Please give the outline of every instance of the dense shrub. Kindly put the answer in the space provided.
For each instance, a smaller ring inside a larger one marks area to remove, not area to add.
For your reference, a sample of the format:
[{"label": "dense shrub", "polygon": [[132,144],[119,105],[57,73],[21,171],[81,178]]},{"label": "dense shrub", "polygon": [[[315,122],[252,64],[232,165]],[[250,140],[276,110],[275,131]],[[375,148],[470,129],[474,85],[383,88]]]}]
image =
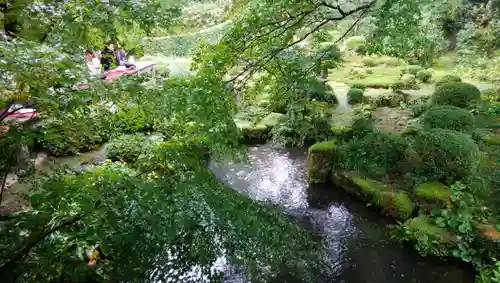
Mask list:
[{"label": "dense shrub", "polygon": [[421,66],[417,65],[409,65],[404,69],[404,73],[408,74],[415,75],[420,71],[424,70],[423,69]]},{"label": "dense shrub", "polygon": [[429,180],[436,181],[442,181],[451,185],[455,181],[465,178],[473,173],[477,166],[479,161],[479,151],[478,147],[469,135],[446,129],[429,129],[431,130],[418,132],[413,143],[413,148],[419,157],[415,168],[418,174],[425,177]]},{"label": "dense shrub", "polygon": [[392,83],[390,87],[390,89],[394,92],[401,92],[404,88],[405,90],[405,83],[402,81],[399,81]]},{"label": "dense shrub", "polygon": [[492,102],[500,102],[500,87],[492,87],[494,88],[489,88],[483,91],[482,90],[481,96],[483,99]]},{"label": "dense shrub", "polygon": [[110,159],[116,161],[123,161],[129,163],[133,163],[138,159],[141,154],[145,153],[145,151],[150,149],[150,147],[153,143],[147,135],[141,134],[135,134],[131,135],[122,135],[110,141],[110,142],[106,149],[106,156]]},{"label": "dense shrub", "polygon": [[437,87],[445,83],[452,82],[460,82],[462,81],[460,77],[455,75],[447,75],[443,77],[440,80],[435,83],[436,88]]},{"label": "dense shrub", "polygon": [[362,89],[352,88],[348,91],[347,95],[347,99],[349,104],[357,104],[362,102],[363,98],[363,91]]},{"label": "dense shrub", "polygon": [[429,129],[433,128],[437,128],[448,129],[462,132],[471,133],[474,128],[474,118],[472,114],[468,111],[464,109],[449,105],[441,105],[439,106],[434,106],[424,113],[423,118],[424,127]]},{"label": "dense shrub", "polygon": [[110,135],[115,128],[111,113],[107,106],[98,105],[93,105],[88,107],[86,106],[71,112],[63,112],[44,121],[38,126],[36,136],[36,143],[38,147],[48,150],[52,156],[60,156],[71,155],[90,150],[107,141]]},{"label": "dense shrub", "polygon": [[478,88],[473,85],[467,83],[457,82],[449,82],[443,84],[436,88],[431,99],[432,103],[436,104],[447,105],[452,105],[458,107],[464,108],[469,106],[472,101],[480,98],[480,92]]},{"label": "dense shrub", "polygon": [[331,104],[338,104],[338,102],[333,90],[333,88],[325,82],[321,80],[313,80],[310,84],[308,89],[307,98],[311,100],[314,100],[322,102],[327,102]]},{"label": "dense shrub", "polygon": [[115,122],[116,126],[122,131],[126,133],[143,132],[152,130],[153,122],[151,115],[147,115],[141,108],[136,105],[130,104],[120,105],[118,108],[120,109],[114,114]]},{"label": "dense shrub", "polygon": [[422,82],[424,83],[428,83],[431,79],[432,77],[432,73],[430,71],[426,70],[421,70],[416,73],[416,77]]},{"label": "dense shrub", "polygon": [[401,81],[404,85],[404,89],[418,89],[418,86],[416,82],[416,76],[411,74],[405,74],[401,77]]},{"label": "dense shrub", "polygon": [[400,135],[388,132],[378,132],[374,131],[366,134],[359,138],[352,139],[349,143],[342,146],[339,150],[342,155],[342,163],[347,169],[359,171],[373,175],[398,173],[402,167],[401,164],[405,159],[405,153],[409,145],[407,141]]}]

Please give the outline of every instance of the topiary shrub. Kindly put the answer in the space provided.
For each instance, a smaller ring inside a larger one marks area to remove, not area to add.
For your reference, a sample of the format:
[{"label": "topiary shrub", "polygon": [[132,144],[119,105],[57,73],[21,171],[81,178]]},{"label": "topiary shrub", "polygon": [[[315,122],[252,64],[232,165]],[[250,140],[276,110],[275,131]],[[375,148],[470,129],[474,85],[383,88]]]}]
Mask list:
[{"label": "topiary shrub", "polygon": [[363,98],[363,91],[362,89],[352,88],[348,90],[347,96],[347,100],[349,104],[357,104],[362,102]]},{"label": "topiary shrub", "polygon": [[452,105],[458,107],[464,108],[468,107],[473,100],[479,99],[481,94],[478,88],[473,85],[467,83],[457,82],[447,82],[437,87],[433,94],[431,98],[431,102],[435,104],[448,105]]},{"label": "topiary shrub", "polygon": [[472,114],[468,111],[464,109],[457,107],[449,105],[438,105],[432,107],[423,114],[423,119],[422,119],[425,129],[437,128],[448,129],[461,132],[470,133],[474,130],[474,118]]},{"label": "topiary shrub", "polygon": [[121,135],[115,139],[111,140],[106,150],[106,154],[107,158],[116,161],[123,161],[128,163],[132,163],[136,161],[142,153],[143,154],[146,150],[148,150],[153,143],[147,135],[141,134],[134,134],[132,135]]},{"label": "topiary shrub", "polygon": [[404,73],[407,74],[416,75],[418,72],[423,70],[423,68],[421,66],[417,65],[409,65],[404,69]]},{"label": "topiary shrub", "polygon": [[473,174],[479,162],[479,148],[469,135],[446,129],[429,129],[431,130],[418,132],[413,141],[413,150],[419,155],[419,161],[415,168],[418,174],[432,181],[443,181],[449,184]]},{"label": "topiary shrub", "polygon": [[346,47],[350,50],[354,50],[360,46],[364,46],[366,45],[366,41],[365,37],[361,36],[354,36],[347,39],[346,39],[345,43]]},{"label": "topiary shrub", "polygon": [[351,85],[351,88],[360,89],[364,91],[366,88],[367,87],[363,84],[359,83],[355,83]]},{"label": "topiary shrub", "polygon": [[450,82],[460,82],[462,81],[460,77],[455,75],[447,75],[443,77],[440,80],[435,83],[436,88],[437,87],[443,84]]},{"label": "topiary shrub", "polygon": [[432,73],[430,71],[426,70],[421,70],[416,73],[417,80],[418,78],[421,82],[426,83],[430,82],[430,81],[432,77]]}]

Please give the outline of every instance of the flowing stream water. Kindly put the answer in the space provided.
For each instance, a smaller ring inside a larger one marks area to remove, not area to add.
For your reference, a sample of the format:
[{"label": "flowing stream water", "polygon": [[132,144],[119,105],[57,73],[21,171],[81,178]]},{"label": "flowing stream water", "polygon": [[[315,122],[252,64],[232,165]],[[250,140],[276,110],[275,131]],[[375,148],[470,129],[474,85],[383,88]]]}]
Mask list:
[{"label": "flowing stream water", "polygon": [[[346,194],[341,189],[331,185],[308,188],[306,172],[306,162],[307,154],[305,150],[281,150],[269,145],[249,147],[249,164],[236,164],[231,162],[209,165],[214,173],[229,186],[252,199],[268,201],[277,204],[287,213],[306,223],[307,228],[321,236],[321,242],[326,252],[330,269],[323,274],[317,274],[315,283],[329,282],[362,283],[388,283],[429,282],[438,283],[442,282],[467,283],[475,281],[472,267],[456,263],[449,263],[433,258],[419,256],[412,248],[402,246],[390,239],[387,226],[392,221],[379,215],[373,210]],[[303,282],[298,278],[293,278],[285,273],[275,282]],[[245,282],[230,277],[226,282]]]}]

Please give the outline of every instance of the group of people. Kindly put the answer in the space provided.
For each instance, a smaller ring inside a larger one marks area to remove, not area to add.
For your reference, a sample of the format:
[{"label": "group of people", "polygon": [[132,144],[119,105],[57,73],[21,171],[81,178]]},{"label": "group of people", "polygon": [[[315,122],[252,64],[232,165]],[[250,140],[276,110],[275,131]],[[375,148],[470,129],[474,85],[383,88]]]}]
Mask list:
[{"label": "group of people", "polygon": [[89,49],[85,50],[85,61],[90,73],[97,76],[101,75],[106,72],[115,67],[125,65],[125,60],[126,54],[124,49],[117,46],[118,45],[110,44],[99,52],[95,52]]}]

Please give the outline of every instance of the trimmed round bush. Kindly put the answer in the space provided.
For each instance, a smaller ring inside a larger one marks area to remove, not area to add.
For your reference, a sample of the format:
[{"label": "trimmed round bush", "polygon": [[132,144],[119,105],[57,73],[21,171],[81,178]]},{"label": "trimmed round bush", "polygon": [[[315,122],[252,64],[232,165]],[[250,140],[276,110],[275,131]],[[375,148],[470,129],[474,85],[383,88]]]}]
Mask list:
[{"label": "trimmed round bush", "polygon": [[466,108],[474,99],[479,99],[481,94],[479,89],[473,85],[467,83],[457,82],[449,82],[443,84],[436,88],[432,97],[431,102],[435,104],[448,105],[452,105],[457,107]]},{"label": "trimmed round bush", "polygon": [[430,81],[432,77],[432,73],[430,71],[426,70],[421,70],[416,73],[417,80],[418,78],[421,82],[426,83],[430,82]]},{"label": "trimmed round bush", "polygon": [[472,140],[470,136],[462,133],[447,129],[429,129],[431,130],[418,132],[413,143],[413,148],[419,157],[419,161],[416,165],[417,173],[424,176],[429,180],[436,181],[442,181],[449,184],[467,177],[473,174],[479,163],[480,152],[476,143]]},{"label": "trimmed round bush", "polygon": [[361,36],[354,36],[349,38],[345,40],[346,47],[350,50],[354,50],[358,47],[357,46],[363,45],[362,46],[366,45],[366,41],[365,37]]},{"label": "trimmed round bush", "polygon": [[424,113],[423,118],[424,127],[428,129],[435,128],[448,129],[461,132],[470,133],[474,130],[474,118],[472,114],[468,111],[464,109],[457,107],[449,105],[440,105],[438,106],[434,106]]},{"label": "trimmed round bush", "polygon": [[421,66],[417,65],[410,65],[406,67],[404,71],[406,74],[410,74],[415,75],[420,71],[424,69]]},{"label": "trimmed round bush", "polygon": [[363,91],[362,89],[352,88],[348,90],[347,96],[347,100],[349,104],[357,104],[362,102],[363,98]]},{"label": "trimmed round bush", "polygon": [[364,91],[366,88],[367,87],[363,84],[359,83],[355,83],[351,85],[351,88],[360,89]]},{"label": "trimmed round bush", "polygon": [[436,88],[437,87],[443,84],[450,82],[460,82],[462,81],[460,77],[455,75],[447,75],[443,77],[440,80],[435,83]]}]

